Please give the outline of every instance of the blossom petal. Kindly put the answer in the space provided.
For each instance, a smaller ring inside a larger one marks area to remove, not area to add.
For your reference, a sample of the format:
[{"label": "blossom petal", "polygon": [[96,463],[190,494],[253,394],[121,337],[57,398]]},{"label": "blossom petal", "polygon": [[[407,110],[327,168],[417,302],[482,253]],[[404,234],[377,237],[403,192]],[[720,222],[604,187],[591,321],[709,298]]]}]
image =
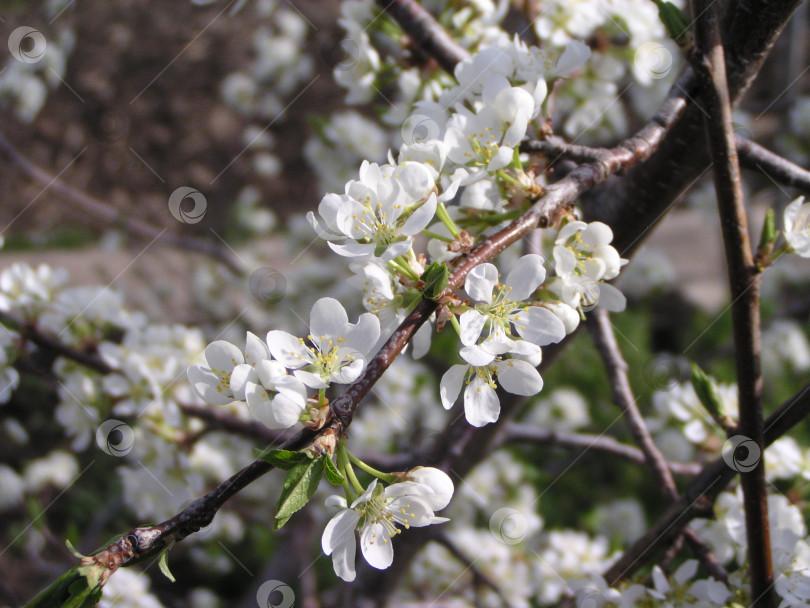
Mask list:
[{"label": "blossom petal", "polygon": [[494,360],[497,353],[489,352],[489,349],[485,349],[478,345],[464,346],[459,352],[459,353],[464,360],[471,365],[478,367],[490,364]]},{"label": "blossom petal", "polygon": [[312,355],[308,347],[303,344],[300,339],[286,332],[278,330],[272,330],[268,332],[266,339],[269,349],[273,357],[280,362],[287,368],[292,369],[297,369],[308,365],[312,359]]},{"label": "blossom petal", "polygon": [[465,280],[465,291],[469,294],[472,299],[490,304],[492,301],[492,292],[498,280],[498,273],[497,269],[493,264],[487,263],[483,263],[478,265],[470,271]]},{"label": "blossom petal", "polygon": [[391,540],[385,528],[379,523],[372,523],[363,527],[360,542],[363,555],[367,562],[373,567],[380,570],[388,568],[393,563],[393,548]]},{"label": "blossom petal", "polygon": [[511,359],[497,363],[497,373],[498,383],[507,391],[513,394],[524,396],[531,396],[536,394],[542,390],[543,386],[543,381],[538,371],[531,365],[527,362],[519,359]]},{"label": "blossom petal", "polygon": [[426,228],[434,217],[437,206],[437,199],[435,194],[431,194],[427,201],[415,210],[400,229],[398,233],[408,236],[414,236]]},{"label": "blossom petal", "polygon": [[560,342],[566,335],[566,329],[564,323],[553,312],[543,307],[531,306],[513,315],[511,319],[514,324],[519,335],[528,341],[541,346]]},{"label": "blossom petal", "polygon": [[355,566],[356,552],[356,543],[354,531],[359,520],[359,515],[351,509],[347,509],[334,516],[327,525],[322,538],[322,547],[326,555],[332,554],[333,567],[338,577],[347,582],[353,581],[356,576]]},{"label": "blossom petal", "polygon": [[348,322],[348,317],[344,308],[337,299],[327,297],[317,300],[311,309],[310,320],[310,329],[313,337],[316,341],[321,340],[342,337],[345,333]]},{"label": "blossom petal", "polygon": [[488,318],[476,310],[471,309],[464,312],[459,318],[460,330],[460,341],[466,346],[475,344],[480,336],[487,319]]},{"label": "blossom petal", "polygon": [[520,258],[505,280],[504,285],[509,289],[508,298],[513,301],[518,302],[526,299],[545,281],[546,273],[544,265],[544,258],[536,254],[529,254]]},{"label": "blossom petal", "polygon": [[442,404],[445,409],[451,409],[457,399],[462,387],[468,369],[468,365],[454,365],[444,373],[440,382],[440,397]]},{"label": "blossom petal", "polygon": [[611,312],[621,312],[625,310],[626,306],[626,298],[622,292],[619,289],[608,283],[599,283],[599,294],[598,305]]},{"label": "blossom petal", "polygon": [[489,423],[497,421],[500,413],[500,403],[495,390],[486,382],[475,376],[465,390],[464,395],[464,403],[466,419],[472,426],[481,427]]},{"label": "blossom petal", "polygon": [[205,358],[209,366],[215,373],[219,371],[230,373],[236,365],[244,362],[244,358],[242,352],[235,345],[223,340],[217,340],[208,345],[205,350]]},{"label": "blossom petal", "polygon": [[220,386],[220,378],[209,369],[198,365],[189,368],[187,372],[188,379],[196,393],[206,402],[213,405],[227,405],[235,400],[231,395],[227,395],[216,388]]}]

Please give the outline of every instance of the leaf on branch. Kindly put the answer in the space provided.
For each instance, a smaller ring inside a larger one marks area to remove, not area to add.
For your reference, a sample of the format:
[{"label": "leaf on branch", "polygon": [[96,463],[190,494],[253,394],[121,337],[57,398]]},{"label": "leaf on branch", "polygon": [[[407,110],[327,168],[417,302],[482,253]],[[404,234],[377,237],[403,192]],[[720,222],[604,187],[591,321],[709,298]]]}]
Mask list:
[{"label": "leaf on branch", "polygon": [[436,300],[442,295],[447,287],[449,280],[449,268],[444,264],[435,262],[428,266],[419,278],[424,282],[424,286],[422,290],[423,296],[428,299]]},{"label": "leaf on branch", "polygon": [[301,452],[282,449],[275,449],[268,451],[261,451],[258,456],[262,460],[280,469],[288,471],[297,465],[310,459],[307,455]]},{"label": "leaf on branch", "polygon": [[159,569],[170,582],[174,583],[176,580],[172,573],[170,571],[168,564],[168,554],[174,543],[170,543],[161,553],[159,559]]},{"label": "leaf on branch", "polygon": [[334,486],[341,486],[344,482],[344,478],[331,459],[327,456],[324,457],[325,471],[325,476],[328,482]]},{"label": "leaf on branch", "polygon": [[289,519],[293,514],[305,506],[317,488],[324,471],[324,458],[311,459],[305,456],[306,461],[295,464],[288,471],[277,506],[275,529],[280,529]]},{"label": "leaf on branch", "polygon": [[75,566],[69,570],[25,605],[25,608],[90,608],[100,601],[102,594],[102,586],[97,584],[91,587],[87,577],[79,571],[79,567]]}]

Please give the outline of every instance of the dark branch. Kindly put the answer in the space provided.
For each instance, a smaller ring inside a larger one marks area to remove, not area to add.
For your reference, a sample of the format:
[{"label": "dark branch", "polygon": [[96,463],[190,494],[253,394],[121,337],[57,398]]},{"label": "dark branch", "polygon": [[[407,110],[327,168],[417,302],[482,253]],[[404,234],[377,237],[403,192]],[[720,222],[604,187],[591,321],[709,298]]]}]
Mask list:
[{"label": "dark branch", "polygon": [[716,5],[711,0],[694,0],[695,14],[700,15],[695,24],[696,53],[691,62],[698,79],[702,102],[706,107],[705,124],[714,171],[714,179],[731,291],[731,307],[735,352],[735,364],[739,403],[739,420],[738,433],[755,442],[762,456],[751,471],[741,473],[753,604],[754,608],[771,608],[776,606],[770,539],[765,476],[761,361],[761,333],[759,291],[760,276],[751,246],[743,197],[741,177],[732,127],[732,111]]},{"label": "dark branch", "polygon": [[[508,423],[504,430],[504,436],[499,445],[529,443],[539,446],[579,451],[583,453],[592,451],[598,453],[610,454],[632,463],[644,466],[646,460],[643,452],[637,448],[619,441],[612,436],[591,434],[554,432],[549,430],[531,427],[515,423]],[[690,477],[696,475],[700,470],[700,465],[691,463],[679,463],[667,462],[666,465],[671,472],[676,475]]]},{"label": "dark branch", "polygon": [[750,140],[737,136],[735,140],[740,163],[743,167],[761,173],[775,182],[788,186],[797,188],[810,194],[810,172],[779,155]]},{"label": "dark branch", "polygon": [[445,71],[452,74],[456,64],[470,56],[466,50],[457,43],[435,20],[432,15],[414,0],[377,0],[377,4],[391,16],[422,51],[434,58]]}]

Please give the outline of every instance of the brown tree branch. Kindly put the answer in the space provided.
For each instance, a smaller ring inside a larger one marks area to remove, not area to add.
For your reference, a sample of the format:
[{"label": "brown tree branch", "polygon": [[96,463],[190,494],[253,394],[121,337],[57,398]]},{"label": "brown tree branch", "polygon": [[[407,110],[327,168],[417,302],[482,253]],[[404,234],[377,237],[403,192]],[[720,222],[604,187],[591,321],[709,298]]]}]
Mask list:
[{"label": "brown tree branch", "polygon": [[184,237],[156,227],[135,217],[125,215],[104,202],[67,184],[34,164],[26,158],[0,133],[0,153],[16,165],[31,178],[81,210],[137,238],[150,241],[159,240],[177,248],[204,254],[222,264],[238,275],[242,275],[245,270],[242,265],[228,249],[200,239]]},{"label": "brown tree branch", "polygon": [[[593,451],[597,453],[609,454],[638,465],[644,465],[646,461],[644,453],[639,449],[619,441],[612,436],[591,434],[557,432],[516,423],[509,423],[505,426],[502,440],[498,444],[498,448],[502,445],[529,443],[538,446],[574,450],[583,453]],[[700,465],[693,463],[664,462],[672,474],[687,477],[691,477],[697,474],[701,469]]]},{"label": "brown tree branch", "polygon": [[[705,466],[697,476],[692,479],[678,501],[674,504],[651,526],[646,533],[632,544],[604,575],[605,580],[612,586],[631,575],[656,553],[674,541],[688,523],[697,516],[711,518],[713,514],[712,506],[719,495],[737,474],[736,470],[727,465],[723,458],[718,458]],[[769,445],[785,434],[810,414],[810,382],[787,401],[765,420],[765,444]]]},{"label": "brown tree branch", "polygon": [[429,12],[414,0],[377,0],[377,4],[395,20],[405,32],[426,55],[434,58],[437,62],[446,72],[453,74],[455,65],[469,56],[468,52],[455,41],[436,21]]},{"label": "brown tree branch", "polygon": [[752,471],[741,472],[753,606],[757,608],[772,608],[776,606],[770,539],[765,475],[761,361],[761,335],[759,289],[760,274],[756,265],[750,240],[739,166],[732,127],[732,111],[726,75],[725,60],[718,19],[716,4],[710,0],[694,0],[695,14],[700,15],[695,24],[696,53],[691,62],[699,83],[702,103],[706,106],[705,124],[714,171],[714,179],[731,291],[731,307],[735,352],[735,364],[739,403],[739,433],[755,442],[761,455]]},{"label": "brown tree branch", "polygon": [[[734,136],[740,163],[743,167],[762,174],[776,183],[802,190],[810,194],[810,172],[783,157],[752,141],[739,135]],[[549,159],[551,165],[562,159],[574,161],[580,163],[597,162],[611,151],[607,148],[597,148],[569,143],[559,136],[551,135],[542,140],[526,140],[521,145],[521,151],[544,156]]]},{"label": "brown tree branch", "polygon": [[[666,459],[655,444],[638,406],[627,374],[628,366],[622,355],[613,330],[608,313],[605,309],[597,307],[586,323],[602,359],[613,394],[614,403],[621,408],[629,426],[631,434],[643,453],[646,464],[656,479],[665,498],[671,503],[677,502],[680,496]],[[728,581],[728,575],[706,544],[688,527],[683,531],[686,539],[696,556],[700,559],[707,571],[719,580]]]}]

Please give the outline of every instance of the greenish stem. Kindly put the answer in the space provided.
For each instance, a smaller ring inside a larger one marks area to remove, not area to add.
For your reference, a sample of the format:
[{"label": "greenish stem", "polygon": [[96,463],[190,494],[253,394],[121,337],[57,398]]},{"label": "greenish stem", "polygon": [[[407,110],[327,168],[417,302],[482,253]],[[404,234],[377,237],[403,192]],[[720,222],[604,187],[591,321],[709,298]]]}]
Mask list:
[{"label": "greenish stem", "polygon": [[390,473],[386,473],[378,470],[365,463],[355,456],[346,450],[349,460],[356,465],[362,470],[383,481],[390,484],[395,483],[397,480],[396,476]]},{"label": "greenish stem", "polygon": [[[349,460],[348,451],[345,446],[345,438],[338,445],[337,452],[338,462],[338,466],[343,474],[344,480],[344,489],[348,503],[351,504],[364,490],[357,479]],[[354,489],[358,490],[355,493]]]},{"label": "greenish stem", "polygon": [[429,238],[437,239],[444,242],[453,242],[452,238],[438,234],[426,229],[421,231],[421,233]]},{"label": "greenish stem", "polygon": [[450,216],[444,204],[445,203],[439,203],[437,207],[436,215],[447,228],[450,232],[454,239],[458,237],[461,231],[460,230]]}]

